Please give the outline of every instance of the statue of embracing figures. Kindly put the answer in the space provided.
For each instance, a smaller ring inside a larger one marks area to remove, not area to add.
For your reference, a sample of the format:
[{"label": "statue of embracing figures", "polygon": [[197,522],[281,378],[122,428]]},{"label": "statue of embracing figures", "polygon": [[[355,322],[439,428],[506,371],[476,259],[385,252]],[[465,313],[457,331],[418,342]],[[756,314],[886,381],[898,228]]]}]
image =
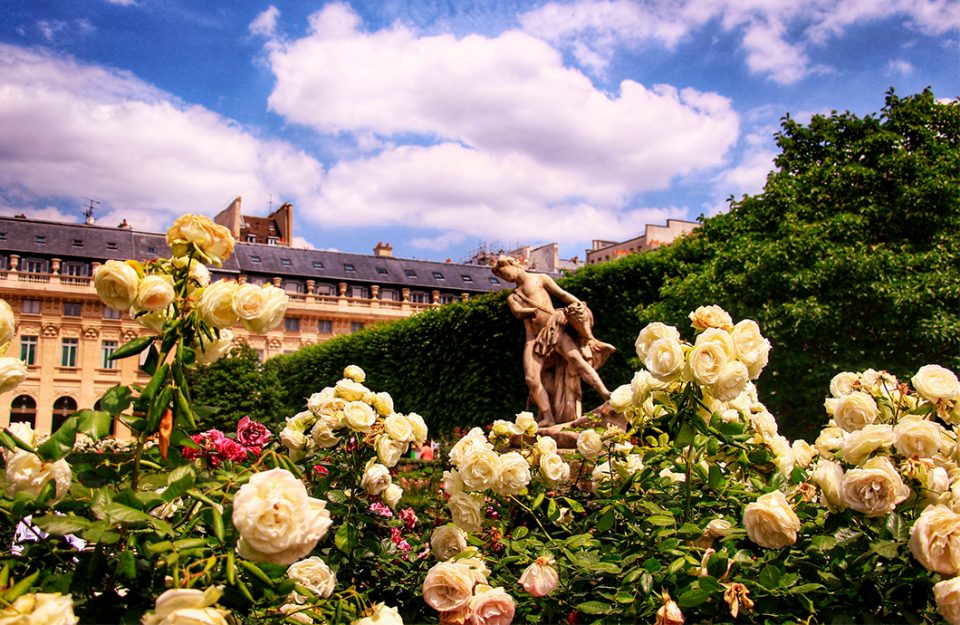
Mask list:
[{"label": "statue of embracing figures", "polygon": [[[501,255],[491,269],[495,275],[517,285],[507,300],[511,312],[524,322],[526,336],[523,357],[525,379],[530,391],[530,396],[539,411],[538,424],[542,427],[573,421],[581,416],[581,380],[585,381],[598,392],[605,402],[609,398],[610,393],[596,371],[616,348],[593,337],[593,316],[586,304],[560,287],[548,275],[527,273],[516,258]],[[566,305],[556,309],[553,304],[553,296]]]}]

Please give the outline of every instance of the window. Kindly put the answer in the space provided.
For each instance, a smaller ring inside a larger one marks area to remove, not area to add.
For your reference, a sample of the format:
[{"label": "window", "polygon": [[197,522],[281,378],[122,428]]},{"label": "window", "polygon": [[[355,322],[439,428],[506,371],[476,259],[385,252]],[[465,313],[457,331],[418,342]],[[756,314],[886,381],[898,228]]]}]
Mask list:
[{"label": "window", "polygon": [[421,291],[415,291],[411,293],[410,298],[411,302],[418,303],[425,303],[428,301],[426,293]]},{"label": "window", "polygon": [[89,265],[86,263],[73,261],[63,262],[63,275],[70,276],[81,277],[89,275]]},{"label": "window", "polygon": [[8,268],[8,258],[5,256],[0,256],[0,270],[7,270]]},{"label": "window", "polygon": [[246,237],[246,242],[251,243],[256,243],[257,239],[256,235],[252,234],[247,234]]},{"label": "window", "polygon": [[261,257],[257,255],[251,255],[249,259],[251,263],[261,263]]},{"label": "window", "polygon": [[319,283],[315,285],[315,293],[319,295],[334,295],[334,289],[333,285],[325,283]]},{"label": "window", "polygon": [[147,252],[152,254],[157,252],[157,250],[156,246],[149,246],[145,249],[147,249]]},{"label": "window", "polygon": [[28,258],[24,258],[21,263],[22,267],[21,266],[22,271],[29,273],[48,273],[48,263],[46,259]]},{"label": "window", "polygon": [[21,344],[20,359],[28,365],[35,365],[38,345],[38,336],[21,336]]},{"label": "window", "polygon": [[101,344],[101,367],[105,369],[112,369],[116,368],[116,361],[110,359],[110,358],[118,346],[118,342],[113,340],[104,340]]},{"label": "window", "polygon": [[278,237],[272,236],[268,236],[267,240],[267,244],[273,246],[277,246],[279,241]]},{"label": "window", "polygon": [[355,272],[355,268],[353,264],[348,263],[344,263],[344,270],[348,272]]},{"label": "window", "polygon": [[284,329],[287,331],[296,332],[300,332],[300,319],[296,318],[286,317],[284,320]]},{"label": "window", "polygon": [[378,266],[377,268],[376,266],[376,272],[379,274],[384,275],[388,274],[387,268]]},{"label": "window", "polygon": [[498,278],[494,276],[490,276],[489,278],[489,282],[492,284],[500,284],[500,282]]},{"label": "window", "polygon": [[284,290],[289,293],[304,293],[304,285],[302,282],[294,280],[284,280],[283,285]]},{"label": "window", "polygon": [[445,278],[442,272],[437,271],[433,271],[435,272],[432,272],[433,278],[436,280],[444,280]]},{"label": "window", "polygon": [[21,310],[23,314],[40,314],[40,300],[25,300],[27,299],[21,301]]},{"label": "window", "polygon": [[383,289],[381,292],[381,300],[395,301],[399,299],[399,293],[394,289]]},{"label": "window", "polygon": [[109,241],[105,243],[108,250],[116,250],[117,248],[117,243],[113,241]]},{"label": "window", "polygon": [[313,261],[312,265],[314,269],[323,269],[324,265],[322,261]]},{"label": "window", "polygon": [[104,306],[103,311],[103,318],[113,320],[121,320],[121,312],[108,306]]},{"label": "window", "polygon": [[350,286],[348,292],[349,297],[358,298],[368,298],[368,291],[366,287]]},{"label": "window", "polygon": [[36,235],[35,238],[35,243],[38,244],[45,244],[46,242],[46,236],[44,235]]},{"label": "window", "polygon": [[473,278],[469,275],[464,274],[460,276],[464,282],[473,282]]},{"label": "window", "polygon": [[6,241],[7,239],[7,234],[6,232],[2,232],[1,234],[0,232],[0,241]]},{"label": "window", "polygon": [[287,266],[291,266],[293,264],[292,263],[291,259],[287,258],[281,258],[280,261],[281,261],[281,265]]},{"label": "window", "polygon": [[322,334],[333,334],[333,324],[331,320],[318,320],[318,332]]},{"label": "window", "polygon": [[61,366],[66,367],[77,367],[78,338],[62,338],[62,349]]},{"label": "window", "polygon": [[404,273],[406,277],[412,278],[416,278],[417,276],[416,272],[414,270],[410,269],[405,269]]},{"label": "window", "polygon": [[63,307],[63,316],[68,317],[82,317],[82,303],[78,302],[64,302]]},{"label": "window", "polygon": [[36,424],[36,401],[31,397],[27,395],[19,395],[11,402],[10,417],[10,422],[24,422],[29,424],[34,428]]},{"label": "window", "polygon": [[364,329],[364,325],[366,325],[362,322],[352,322],[351,325],[351,332],[357,332]]},{"label": "window", "polygon": [[52,424],[51,428],[54,432],[61,427],[68,417],[77,410],[77,403],[72,397],[64,396],[57,399],[54,403],[53,407]]},{"label": "window", "polygon": [[83,247],[84,244],[82,239],[73,239],[72,243],[73,247]]},{"label": "window", "polygon": [[456,300],[456,296],[449,294],[442,294],[440,297],[440,304],[448,304],[453,302]]}]

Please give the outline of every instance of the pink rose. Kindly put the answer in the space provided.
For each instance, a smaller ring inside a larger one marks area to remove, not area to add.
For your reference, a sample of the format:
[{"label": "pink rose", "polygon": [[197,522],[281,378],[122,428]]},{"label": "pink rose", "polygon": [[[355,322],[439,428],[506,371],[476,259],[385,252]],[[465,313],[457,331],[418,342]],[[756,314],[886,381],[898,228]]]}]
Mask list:
[{"label": "pink rose", "polygon": [[249,447],[262,447],[271,439],[271,433],[267,427],[261,423],[250,419],[249,416],[245,416],[238,422],[236,433],[236,441],[242,445]]},{"label": "pink rose", "polygon": [[559,577],[557,572],[553,566],[555,562],[550,556],[541,556],[524,571],[519,580],[519,582],[528,593],[535,597],[542,597],[547,595],[553,591],[557,586],[559,581]]},{"label": "pink rose", "polygon": [[493,588],[488,587],[484,590],[480,591],[481,586],[478,591],[469,601],[469,625],[511,625],[516,610],[513,598],[501,587]]}]

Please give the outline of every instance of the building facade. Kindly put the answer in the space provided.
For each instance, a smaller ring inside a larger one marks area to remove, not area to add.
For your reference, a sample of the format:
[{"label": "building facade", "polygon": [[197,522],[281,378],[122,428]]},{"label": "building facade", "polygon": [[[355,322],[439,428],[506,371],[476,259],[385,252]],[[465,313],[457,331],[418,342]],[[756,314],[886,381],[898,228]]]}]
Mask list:
[{"label": "building facade", "polygon": [[652,250],[664,245],[669,245],[678,237],[690,233],[699,226],[699,222],[694,222],[672,219],[668,219],[666,225],[649,224],[645,226],[644,235],[622,242],[594,240],[591,249],[586,250],[586,264],[593,264],[610,261],[634,253]]},{"label": "building facade", "polygon": [[[152,333],[124,313],[107,308],[99,299],[93,284],[93,272],[107,260],[163,258],[171,255],[164,234],[134,231],[125,222],[115,229],[92,224],[71,224],[0,216],[0,297],[10,304],[18,320],[18,331],[7,352],[28,364],[29,376],[17,389],[0,395],[0,427],[16,420],[31,422],[40,432],[49,432],[77,408],[91,408],[112,385],[144,383],[148,380],[135,359],[109,360],[109,354],[129,340]],[[239,237],[234,253],[221,268],[212,268],[213,279],[228,278],[259,284],[269,282],[288,291],[289,304],[283,325],[266,335],[251,335],[240,327],[234,328],[237,342],[246,342],[264,359],[380,323],[400,319],[437,306],[505,288],[487,267],[395,258],[389,244],[378,243],[375,255],[368,255],[290,248],[290,228],[275,241],[249,242]],[[242,224],[251,225],[256,218],[243,217]]]}]

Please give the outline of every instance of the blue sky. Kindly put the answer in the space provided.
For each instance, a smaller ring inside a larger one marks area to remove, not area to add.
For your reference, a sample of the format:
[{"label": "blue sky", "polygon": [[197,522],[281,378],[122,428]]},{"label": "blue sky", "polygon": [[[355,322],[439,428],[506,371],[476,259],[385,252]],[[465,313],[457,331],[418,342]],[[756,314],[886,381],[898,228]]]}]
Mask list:
[{"label": "blue sky", "polygon": [[217,213],[239,194],[247,214],[263,215],[286,200],[295,206],[297,245],[369,253],[378,241],[391,242],[396,256],[462,260],[481,242],[492,246],[560,242],[562,256],[582,255],[592,239],[621,240],[642,234],[644,224],[724,211],[727,198],[760,191],[775,154],[774,135],[784,114],[803,120],[833,110],[876,113],[889,87],[906,96],[930,86],[940,99],[960,96],[960,2],[940,0],[582,0],[571,2],[372,2],[132,0],[1,0],[0,16],[0,213],[79,222],[84,205],[96,199],[99,224],[130,222],[138,229],[161,231],[181,212]]}]

